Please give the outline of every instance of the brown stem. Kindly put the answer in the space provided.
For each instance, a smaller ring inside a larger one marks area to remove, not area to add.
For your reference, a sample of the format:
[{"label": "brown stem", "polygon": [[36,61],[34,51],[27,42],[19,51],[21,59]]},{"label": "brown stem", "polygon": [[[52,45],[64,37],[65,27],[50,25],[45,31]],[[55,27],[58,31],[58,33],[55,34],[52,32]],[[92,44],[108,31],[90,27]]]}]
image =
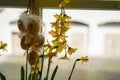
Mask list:
[{"label": "brown stem", "polygon": [[70,74],[68,80],[70,80],[74,70],[77,60],[76,59],[74,63]]}]

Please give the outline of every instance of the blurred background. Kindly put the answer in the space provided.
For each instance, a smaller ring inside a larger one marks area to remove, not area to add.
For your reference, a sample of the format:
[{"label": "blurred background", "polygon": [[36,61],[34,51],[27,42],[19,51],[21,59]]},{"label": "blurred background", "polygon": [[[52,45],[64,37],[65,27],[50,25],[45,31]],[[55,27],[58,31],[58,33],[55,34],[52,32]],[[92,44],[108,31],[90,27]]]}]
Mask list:
[{"label": "blurred background", "polygon": [[[53,69],[57,63],[59,67],[58,73],[55,80],[67,80],[67,78],[69,74],[73,64],[74,60],[81,57],[82,56],[88,56],[91,58],[90,59],[87,63],[83,64],[80,62],[77,63],[75,70],[72,77],[72,80],[120,80],[120,62],[119,64],[120,58],[120,11],[112,10],[84,10],[70,9],[66,9],[66,13],[70,16],[72,17],[70,29],[67,34],[70,37],[66,38],[68,39],[68,44],[73,47],[78,48],[77,52],[71,56],[69,56],[70,60],[71,61],[61,61],[56,59],[55,58],[52,67]],[[0,51],[1,56],[0,57],[0,66],[2,70],[0,71],[7,75],[8,80],[15,80],[19,78],[20,77],[20,66],[25,64],[25,61],[23,56],[25,51],[21,49],[20,44],[20,38],[18,37],[19,33],[17,26],[17,20],[18,20],[21,13],[24,12],[24,9],[14,8],[0,8],[0,40],[7,43],[8,44],[7,48],[7,52]],[[50,22],[55,22],[55,18],[52,16],[57,13],[59,14],[61,10],[57,9],[43,9],[42,14],[42,32],[44,35],[46,40],[51,40],[51,36],[47,33],[51,29]],[[12,77],[13,73],[16,77]],[[14,68],[16,70],[13,70],[13,66]],[[18,74],[19,72],[19,75],[16,75],[16,73]],[[11,72],[13,72],[12,76]],[[60,56],[62,55],[61,53]],[[46,64],[45,67],[46,69]]]}]

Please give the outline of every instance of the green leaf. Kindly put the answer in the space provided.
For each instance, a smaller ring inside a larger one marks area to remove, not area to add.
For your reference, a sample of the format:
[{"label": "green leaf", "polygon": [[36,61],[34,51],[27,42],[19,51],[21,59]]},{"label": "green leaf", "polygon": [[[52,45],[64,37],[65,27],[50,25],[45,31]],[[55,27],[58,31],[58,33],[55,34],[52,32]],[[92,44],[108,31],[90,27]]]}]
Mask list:
[{"label": "green leaf", "polygon": [[28,80],[32,80],[32,74],[30,72],[28,79]]},{"label": "green leaf", "polygon": [[57,65],[54,70],[53,72],[50,80],[54,80],[56,74],[58,69],[58,65]]},{"label": "green leaf", "polygon": [[0,80],[6,80],[6,78],[0,71]]},{"label": "green leaf", "polygon": [[25,73],[23,65],[21,68],[21,80],[24,80],[25,78]]},{"label": "green leaf", "polygon": [[3,74],[3,80],[6,80],[5,76]]}]

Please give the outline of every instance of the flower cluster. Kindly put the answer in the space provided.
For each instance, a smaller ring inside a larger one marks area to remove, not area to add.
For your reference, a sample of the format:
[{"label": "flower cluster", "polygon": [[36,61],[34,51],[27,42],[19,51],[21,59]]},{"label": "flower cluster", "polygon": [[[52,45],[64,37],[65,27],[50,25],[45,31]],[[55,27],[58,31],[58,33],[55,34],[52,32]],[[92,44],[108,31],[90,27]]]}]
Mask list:
[{"label": "flower cluster", "polygon": [[[49,41],[46,42],[48,43],[44,46],[45,48],[45,50],[44,51],[49,54],[46,54],[50,56],[50,57],[57,56],[57,54],[63,52],[61,51],[65,51],[65,55],[59,59],[68,59],[67,54],[72,55],[76,50],[76,48],[73,48],[68,45],[67,42],[66,38],[69,36],[66,36],[66,32],[70,29],[70,23],[71,17],[66,14],[64,10],[64,9],[61,10],[63,11],[59,14],[55,14],[54,16],[56,19],[56,21],[55,22],[51,22],[51,26],[52,28],[50,32],[49,30],[49,33],[53,38],[51,45]],[[68,2],[65,2],[69,0],[63,0],[62,2],[61,0],[60,6],[61,8],[61,6],[64,7],[64,5]]]},{"label": "flower cluster", "polygon": [[[47,73],[45,79],[46,80],[48,80],[49,71],[50,67],[50,63],[52,59],[52,57],[56,57],[59,53],[63,53],[64,51],[64,56],[60,57],[59,59],[65,60],[69,60],[68,55],[72,55],[77,49],[78,48],[73,48],[67,44],[67,38],[68,36],[66,34],[67,32],[70,28],[71,17],[70,16],[66,14],[64,7],[65,7],[68,2],[69,4],[69,0],[60,0],[59,6],[61,9],[61,13],[59,14],[55,14],[54,17],[56,20],[55,22],[51,22],[51,29],[48,33],[52,36],[53,39],[50,43],[47,39],[47,44],[44,45],[44,52],[46,53],[45,56],[48,57],[48,66]],[[77,61],[81,61],[83,63],[88,61],[89,60],[88,56],[83,56],[80,58],[76,59],[73,65],[72,71],[71,72],[69,76],[69,79],[67,80],[70,80],[74,69]],[[57,67],[56,65],[56,67],[55,70]]]},{"label": "flower cluster", "polygon": [[18,21],[18,28],[20,32],[20,36],[21,40],[20,45],[21,43],[21,48],[27,51],[26,56],[27,60],[32,67],[32,73],[36,73],[40,72],[40,66],[38,68],[38,65],[40,65],[39,60],[39,56],[40,55],[39,53],[41,52],[39,52],[42,47],[44,43],[44,39],[45,40],[43,35],[41,34],[40,33],[40,21],[38,16],[30,14],[23,13],[23,15],[22,13]]}]

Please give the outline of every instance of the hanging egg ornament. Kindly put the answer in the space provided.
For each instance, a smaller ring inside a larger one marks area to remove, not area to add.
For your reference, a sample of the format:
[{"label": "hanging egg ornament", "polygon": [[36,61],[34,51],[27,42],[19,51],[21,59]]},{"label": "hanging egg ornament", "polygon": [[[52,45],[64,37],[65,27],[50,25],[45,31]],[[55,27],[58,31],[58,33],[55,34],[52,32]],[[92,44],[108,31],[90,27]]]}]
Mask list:
[{"label": "hanging egg ornament", "polygon": [[40,21],[37,17],[33,15],[33,16],[28,17],[27,28],[27,33],[30,33],[32,35],[38,35],[40,30]]},{"label": "hanging egg ornament", "polygon": [[17,24],[18,26],[19,31],[25,33],[26,31],[25,26],[22,20],[18,20]]},{"label": "hanging egg ornament", "polygon": [[36,36],[35,36],[32,44],[31,45],[32,48],[34,49],[38,49],[42,47],[44,43],[45,39],[43,35],[41,34]]},{"label": "hanging egg ornament", "polygon": [[34,36],[28,33],[25,35],[25,42],[24,43],[28,45],[31,45],[34,39]]},{"label": "hanging egg ornament", "polygon": [[30,65],[33,65],[37,63],[35,62],[37,62],[39,57],[38,52],[33,50],[34,51],[30,51],[28,54],[28,58],[27,59]]},{"label": "hanging egg ornament", "polygon": [[29,48],[29,44],[25,44],[26,35],[25,37],[24,35],[21,39],[20,44],[21,48],[25,50],[27,50]]}]

